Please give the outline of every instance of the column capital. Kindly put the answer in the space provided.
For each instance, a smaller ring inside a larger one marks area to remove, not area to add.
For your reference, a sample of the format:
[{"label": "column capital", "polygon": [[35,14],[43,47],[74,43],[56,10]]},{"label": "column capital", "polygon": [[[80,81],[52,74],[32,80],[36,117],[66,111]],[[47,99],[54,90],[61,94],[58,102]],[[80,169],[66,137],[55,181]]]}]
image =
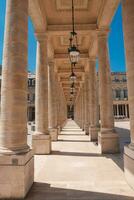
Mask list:
[{"label": "column capital", "polygon": [[37,40],[41,42],[42,41],[47,41],[48,39],[48,34],[46,33],[39,32],[35,32],[35,37],[36,35]]},{"label": "column capital", "polygon": [[107,38],[110,31],[109,27],[108,27],[104,29],[98,29],[97,32],[97,36],[101,38]]}]

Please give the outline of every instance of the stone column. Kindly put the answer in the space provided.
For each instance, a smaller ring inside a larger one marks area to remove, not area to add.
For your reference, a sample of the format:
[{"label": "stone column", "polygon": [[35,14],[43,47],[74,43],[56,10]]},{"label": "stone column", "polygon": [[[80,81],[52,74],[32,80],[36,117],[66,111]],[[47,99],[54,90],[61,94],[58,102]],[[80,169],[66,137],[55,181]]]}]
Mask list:
[{"label": "stone column", "polygon": [[81,105],[82,119],[82,129],[84,132],[85,118],[85,108],[84,110],[85,106],[85,102],[84,89],[84,84],[83,82],[82,86],[81,90],[82,88],[81,93],[81,99],[82,103],[81,101],[82,104]]},{"label": "stone column", "polygon": [[57,111],[56,109],[57,117],[57,124],[58,134],[60,134],[61,127],[60,126],[60,87],[58,79],[58,76],[56,76],[56,87],[57,91],[56,89],[57,94],[56,98],[57,96]]},{"label": "stone column", "polygon": [[57,126],[56,109],[56,97],[57,93],[56,95],[55,79],[54,64],[54,60],[52,59],[53,60],[49,60],[48,67],[49,71],[48,69],[48,106],[49,110],[48,108],[49,124],[49,132],[51,136],[52,141],[57,141],[58,139],[58,131]]},{"label": "stone column", "polygon": [[98,139],[100,140],[98,142],[102,153],[115,153],[119,151],[119,147],[118,136],[115,132],[114,127],[113,105],[112,98],[112,92],[111,79],[111,75],[109,63],[108,53],[107,42],[107,38],[108,34],[105,32],[99,32],[98,35],[98,51],[99,71],[99,85],[100,113],[101,124],[101,128]]},{"label": "stone column", "polygon": [[2,82],[1,91],[1,107],[0,130],[0,191],[0,199],[19,198],[24,198],[31,186],[33,182],[34,172],[34,167],[33,154],[28,145],[27,144],[27,83],[28,79],[27,66],[27,43],[28,21],[28,0],[20,1],[22,0],[8,0],[6,7],[6,13],[5,32],[4,39],[3,62]]},{"label": "stone column", "polygon": [[41,34],[36,34],[37,40],[37,52],[36,71],[36,79],[35,96],[36,94],[35,101],[35,134],[33,135],[32,142],[33,147],[35,154],[49,154],[51,150],[51,140],[50,136],[48,132],[48,71],[47,44],[47,37],[46,35],[42,33],[43,34],[39,33]]},{"label": "stone column", "polygon": [[89,82],[88,84],[89,79],[88,81],[89,76],[88,78],[88,72],[86,72],[85,77],[85,86],[84,90],[85,98],[84,96],[85,100],[85,108],[84,106],[85,112],[85,124],[84,128],[85,130],[85,134],[88,135],[89,133],[89,114],[88,110],[89,106],[89,95],[88,91],[89,93],[88,87],[89,89]]},{"label": "stone column", "polygon": [[79,95],[80,101],[80,108],[79,106],[80,112],[80,127],[82,130],[82,88],[80,88],[80,97]]},{"label": "stone column", "polygon": [[133,56],[134,48],[134,1],[132,0],[124,0],[122,1],[123,13],[123,18],[124,38],[125,44],[126,60],[127,68],[127,72],[128,96],[129,105],[130,121],[130,127],[131,143],[127,146],[125,146],[124,153],[124,163],[125,175],[128,182],[130,186],[134,188],[134,54]]},{"label": "stone column", "polygon": [[89,84],[90,96],[89,100],[90,114],[89,112],[90,116],[90,123],[89,130],[90,140],[92,141],[96,141],[98,137],[97,120],[97,92],[96,93],[97,88],[95,87],[97,87],[96,82],[96,59],[94,58],[90,58],[89,65]]}]

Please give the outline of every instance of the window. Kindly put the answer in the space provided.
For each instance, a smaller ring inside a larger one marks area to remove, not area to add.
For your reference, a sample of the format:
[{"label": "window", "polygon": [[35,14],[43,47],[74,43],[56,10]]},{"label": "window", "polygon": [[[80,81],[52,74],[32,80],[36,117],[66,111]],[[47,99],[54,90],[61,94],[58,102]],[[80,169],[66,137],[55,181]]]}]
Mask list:
[{"label": "window", "polygon": [[122,90],[118,89],[116,91],[116,98],[119,98],[120,100],[121,95],[121,91]]},{"label": "window", "polygon": [[125,89],[123,90],[124,94],[124,98],[126,98],[127,100],[128,96],[128,92],[127,89]]},{"label": "window", "polygon": [[35,79],[32,79],[32,86],[35,86]]},{"label": "window", "polygon": [[126,76],[124,75],[122,78],[122,82],[126,82],[127,80]]},{"label": "window", "polygon": [[115,82],[120,82],[119,78],[117,77],[119,76],[115,76],[114,79]]}]

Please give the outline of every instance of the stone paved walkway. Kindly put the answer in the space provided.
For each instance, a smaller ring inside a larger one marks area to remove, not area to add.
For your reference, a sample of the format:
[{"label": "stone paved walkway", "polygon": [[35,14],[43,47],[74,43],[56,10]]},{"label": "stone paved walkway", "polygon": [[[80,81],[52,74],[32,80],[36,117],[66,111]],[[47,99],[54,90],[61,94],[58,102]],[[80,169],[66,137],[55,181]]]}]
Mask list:
[{"label": "stone paved walkway", "polygon": [[[125,180],[123,172],[123,163],[122,154],[112,155],[100,155],[99,151],[95,143],[90,142],[87,136],[79,128],[73,121],[69,120],[65,127],[59,136],[59,140],[57,142],[53,142],[52,147],[53,151],[51,155],[45,155],[35,156],[35,182],[26,199],[27,200],[134,200],[134,192],[128,185]],[[123,140],[121,135],[122,129],[121,132],[118,126],[117,130],[119,131],[122,145],[124,142],[124,138],[126,141],[126,133],[124,130],[123,136]]]}]

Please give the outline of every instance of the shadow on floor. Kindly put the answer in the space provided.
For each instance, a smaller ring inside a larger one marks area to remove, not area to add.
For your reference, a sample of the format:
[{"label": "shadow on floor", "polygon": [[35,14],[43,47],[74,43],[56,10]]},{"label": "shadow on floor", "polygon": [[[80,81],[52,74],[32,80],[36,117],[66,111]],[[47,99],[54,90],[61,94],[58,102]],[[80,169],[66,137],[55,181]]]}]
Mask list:
[{"label": "shadow on floor", "polygon": [[82,132],[84,135],[84,132],[82,130],[78,129],[79,130],[67,129],[63,129],[62,132]]},{"label": "shadow on floor", "polygon": [[[74,134],[72,133],[75,131],[71,131],[69,132],[73,132],[68,134],[69,133],[62,134],[64,133],[60,133],[60,135],[67,136],[87,136],[84,134],[76,134],[78,133]],[[68,131],[67,130],[67,132],[68,132]]]},{"label": "shadow on floor", "polygon": [[134,197],[132,197],[121,195],[112,194],[96,192],[88,191],[84,191],[71,189],[67,189],[61,188],[51,187],[50,184],[35,182],[32,187],[29,193],[25,199],[26,200],[134,200]]},{"label": "shadow on floor", "polygon": [[89,143],[91,141],[87,140],[68,140],[62,139],[58,139],[59,142],[77,142],[77,143],[81,142],[85,142]]},{"label": "shadow on floor", "polygon": [[124,150],[124,146],[129,144],[131,140],[130,137],[130,130],[122,128],[116,127],[115,128],[115,129],[119,136],[120,144],[120,150],[123,154]]}]

